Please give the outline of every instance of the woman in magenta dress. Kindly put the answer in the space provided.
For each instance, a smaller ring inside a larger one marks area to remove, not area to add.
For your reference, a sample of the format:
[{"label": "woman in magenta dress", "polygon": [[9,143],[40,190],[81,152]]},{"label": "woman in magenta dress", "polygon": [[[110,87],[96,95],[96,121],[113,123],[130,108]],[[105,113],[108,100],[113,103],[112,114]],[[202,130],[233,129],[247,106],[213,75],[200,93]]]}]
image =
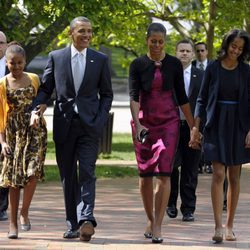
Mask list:
[{"label": "woman in magenta dress", "polygon": [[[179,136],[179,105],[183,112],[191,130],[194,122],[184,87],[183,70],[181,63],[178,59],[165,53],[164,49],[166,38],[166,29],[161,23],[153,23],[148,27],[147,38],[148,53],[134,60],[130,66],[129,82],[130,94],[130,106],[132,117],[131,123],[133,139],[140,178],[139,181],[141,194],[148,221],[144,236],[147,238],[152,238],[152,243],[161,243],[163,240],[161,230],[161,226],[169,197],[170,189],[170,177]],[[144,143],[140,143],[140,134],[142,130],[148,131],[148,135]],[[155,193],[153,186],[153,176],[156,176],[156,180]]]}]

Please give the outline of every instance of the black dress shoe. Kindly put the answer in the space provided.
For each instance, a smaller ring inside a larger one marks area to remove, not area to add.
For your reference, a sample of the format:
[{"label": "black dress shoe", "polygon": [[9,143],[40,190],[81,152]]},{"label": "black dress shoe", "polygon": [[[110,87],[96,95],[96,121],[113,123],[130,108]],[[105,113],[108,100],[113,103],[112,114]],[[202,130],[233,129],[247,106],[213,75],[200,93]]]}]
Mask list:
[{"label": "black dress shoe", "polygon": [[152,238],[152,233],[150,232],[146,233],[145,231],[144,236],[145,238],[150,239]]},{"label": "black dress shoe", "polygon": [[205,168],[205,172],[209,174],[212,174],[213,173],[212,166],[210,165],[206,165]]},{"label": "black dress shoe", "polygon": [[198,169],[198,173],[202,174],[204,171],[203,170],[203,166],[204,165],[200,164]]},{"label": "black dress shoe", "polygon": [[5,211],[0,211],[0,221],[4,221],[8,219],[7,212]]},{"label": "black dress shoe", "polygon": [[189,213],[184,214],[182,220],[183,221],[187,222],[191,222],[194,221],[194,217],[193,213],[189,212]]},{"label": "black dress shoe", "polygon": [[178,213],[178,212],[177,208],[173,205],[173,206],[168,207],[166,213],[167,211],[167,215],[171,218],[176,218]]},{"label": "black dress shoe", "polygon": [[63,234],[63,238],[67,238],[70,239],[75,238],[79,238],[80,234],[78,230],[68,230]]},{"label": "black dress shoe", "polygon": [[162,243],[163,242],[163,238],[159,237],[157,237],[153,236],[152,239],[152,243]]}]

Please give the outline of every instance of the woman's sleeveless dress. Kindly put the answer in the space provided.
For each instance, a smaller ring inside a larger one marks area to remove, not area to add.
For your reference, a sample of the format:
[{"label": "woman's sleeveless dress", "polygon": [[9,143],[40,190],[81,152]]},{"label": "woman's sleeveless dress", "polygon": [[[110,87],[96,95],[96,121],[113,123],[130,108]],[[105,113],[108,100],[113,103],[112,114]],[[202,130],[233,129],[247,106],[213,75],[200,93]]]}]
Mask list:
[{"label": "woman's sleeveless dress", "polygon": [[36,94],[33,86],[29,86],[24,88],[15,89],[10,89],[7,84],[7,100],[9,108],[5,133],[7,142],[11,149],[11,156],[4,159],[0,180],[0,185],[4,187],[22,187],[27,184],[29,176],[36,176],[39,180],[43,180],[44,176],[44,165],[47,143],[47,131],[46,126],[42,121],[37,129],[29,126],[31,113],[30,112],[32,102]]},{"label": "woman's sleeveless dress", "polygon": [[167,91],[162,90],[162,76],[159,68],[156,68],[154,79],[152,83],[152,87],[150,92],[141,92],[140,97],[140,106],[139,119],[142,125],[149,129],[149,135],[144,143],[142,145],[135,137],[135,129],[133,121],[131,121],[132,128],[133,142],[135,146],[135,152],[138,165],[139,174],[141,177],[152,176],[170,176],[172,172],[173,164],[179,137],[179,110],[175,102],[172,89]]}]

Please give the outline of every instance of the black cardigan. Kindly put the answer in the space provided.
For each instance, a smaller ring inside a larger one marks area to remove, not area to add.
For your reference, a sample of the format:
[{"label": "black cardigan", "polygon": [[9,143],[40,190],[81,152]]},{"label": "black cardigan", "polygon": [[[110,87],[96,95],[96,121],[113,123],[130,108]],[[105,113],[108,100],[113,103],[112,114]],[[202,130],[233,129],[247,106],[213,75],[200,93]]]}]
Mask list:
[{"label": "black cardigan", "polygon": [[[206,69],[203,79],[199,95],[197,99],[195,111],[195,117],[203,117],[206,113],[206,122],[205,126],[210,127],[213,122],[214,118],[215,111],[218,98],[219,85],[220,83],[219,64],[222,62],[216,60],[209,64]],[[239,62],[239,82],[240,86],[239,93],[239,104],[238,106],[239,110],[239,118],[243,129],[247,132],[250,130],[250,66],[243,62]]]},{"label": "black cardigan", "polygon": [[[152,82],[154,77],[155,67],[154,61],[150,60],[147,55],[145,55],[135,59],[130,65],[129,78],[129,90],[130,100],[135,100],[133,101],[139,102],[139,95],[141,90],[146,91],[151,91]],[[183,74],[183,68],[181,62],[177,58],[170,55],[166,54],[165,58],[160,62],[162,62],[161,71],[163,78],[163,84],[162,89],[166,91],[167,90],[173,90],[177,100],[179,106],[188,103],[188,98],[185,92]]]}]

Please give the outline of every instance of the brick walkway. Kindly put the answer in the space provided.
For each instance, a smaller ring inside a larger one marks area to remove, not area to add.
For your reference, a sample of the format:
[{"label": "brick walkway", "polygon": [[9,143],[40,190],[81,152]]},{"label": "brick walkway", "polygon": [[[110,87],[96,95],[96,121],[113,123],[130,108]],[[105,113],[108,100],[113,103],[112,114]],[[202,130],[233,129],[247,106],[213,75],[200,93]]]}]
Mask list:
[{"label": "brick walkway", "polygon": [[250,237],[249,230],[250,218],[249,214],[250,200],[250,168],[246,168],[242,170],[241,193],[235,223],[235,233],[238,239],[236,242],[225,242],[222,244],[216,245],[212,243],[211,238],[213,231],[213,220],[210,196],[210,187],[211,175],[203,174],[199,176],[199,183],[197,193],[197,210],[195,214],[196,218],[195,222],[185,223],[181,221],[180,213],[176,219],[169,219],[166,215],[164,219],[163,231],[164,243],[159,245],[152,244],[149,240],[144,239],[143,235],[145,224],[145,218],[138,189],[138,182],[137,178],[121,179],[101,179],[97,181],[97,194],[95,215],[97,219],[98,225],[95,236],[90,243],[79,242],[79,239],[69,240],[62,239],[62,235],[65,230],[64,218],[64,206],[61,186],[60,183],[45,183],[39,184],[32,203],[30,214],[30,218],[32,226],[32,230],[28,232],[19,232],[19,240],[9,240],[6,236],[8,229],[8,221],[0,222],[0,249],[17,249],[27,250],[31,249],[42,250],[76,250],[80,249],[89,250],[153,250],[161,249],[176,250],[196,249],[197,250],[206,250],[218,248],[221,250],[230,249],[250,249]]}]

